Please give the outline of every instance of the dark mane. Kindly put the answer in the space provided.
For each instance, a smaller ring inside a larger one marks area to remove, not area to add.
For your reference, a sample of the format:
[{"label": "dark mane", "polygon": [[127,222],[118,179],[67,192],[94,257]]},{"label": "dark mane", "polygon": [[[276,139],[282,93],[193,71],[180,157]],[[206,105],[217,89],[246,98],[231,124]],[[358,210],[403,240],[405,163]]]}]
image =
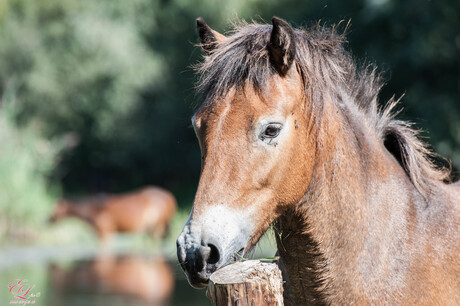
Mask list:
[{"label": "dark mane", "polygon": [[[382,109],[378,109],[378,95],[383,83],[375,68],[371,65],[358,70],[351,54],[344,49],[345,35],[337,33],[335,26],[329,29],[318,25],[312,28],[295,30],[296,42],[296,54],[295,61],[301,72],[305,86],[304,90],[313,110],[317,115],[321,115],[324,97],[330,97],[338,103],[354,103],[370,122],[386,148],[400,163],[416,188],[427,198],[432,194],[434,185],[449,179],[450,173],[447,169],[436,167],[432,161],[434,155],[418,137],[416,130],[412,129],[409,123],[396,119],[393,110],[398,101],[392,100]],[[226,94],[231,88],[244,89],[246,84],[250,84],[258,91],[263,91],[268,81],[276,72],[270,62],[268,47],[272,25],[266,25],[241,23],[235,27],[235,31],[196,67],[200,76],[198,88],[203,95],[205,104],[214,102],[218,97]]]}]

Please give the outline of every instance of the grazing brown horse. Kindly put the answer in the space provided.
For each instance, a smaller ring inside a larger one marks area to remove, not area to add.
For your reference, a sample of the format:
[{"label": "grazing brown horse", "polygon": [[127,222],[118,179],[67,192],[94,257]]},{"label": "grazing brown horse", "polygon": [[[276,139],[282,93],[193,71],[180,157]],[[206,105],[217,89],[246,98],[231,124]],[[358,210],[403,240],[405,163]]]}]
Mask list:
[{"label": "grazing brown horse", "polygon": [[413,304],[460,305],[460,187],[447,184],[450,172],[433,166],[429,152],[407,123],[394,118],[393,109],[396,103],[391,100],[385,109],[378,109],[377,98],[381,83],[374,69],[357,69],[350,55],[343,48],[344,36],[319,27],[308,30],[294,29],[282,19],[274,17],[271,25],[243,24],[231,35],[226,37],[210,29],[201,18],[196,21],[206,60],[198,67],[204,101],[192,120],[202,151],[202,171],[191,215],[177,241],[178,258],[192,286],[199,288],[205,287],[211,273],[252,248],[267,229],[274,224],[281,267],[285,281],[285,303],[295,305],[318,304],[347,305],[383,304],[402,305]]},{"label": "grazing brown horse", "polygon": [[78,201],[60,200],[53,213],[50,220],[54,222],[66,217],[76,217],[89,223],[96,231],[100,239],[104,242],[112,233],[123,232],[134,232],[147,231],[157,238],[165,236],[170,222],[175,213],[177,205],[174,196],[169,192],[163,189],[156,187],[148,187],[130,193],[117,195],[101,195]]}]

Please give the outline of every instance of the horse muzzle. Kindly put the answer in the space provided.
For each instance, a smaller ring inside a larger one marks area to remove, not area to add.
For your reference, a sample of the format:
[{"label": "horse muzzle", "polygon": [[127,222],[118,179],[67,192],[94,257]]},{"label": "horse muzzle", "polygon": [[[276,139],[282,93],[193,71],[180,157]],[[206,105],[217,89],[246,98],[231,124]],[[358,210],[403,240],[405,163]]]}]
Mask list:
[{"label": "horse muzzle", "polygon": [[248,219],[242,217],[240,213],[220,207],[215,207],[202,216],[195,218],[191,216],[185,225],[183,230],[177,240],[177,254],[180,265],[186,275],[191,286],[198,289],[206,287],[212,273],[233,261],[235,261],[242,255],[252,233],[252,226]]},{"label": "horse muzzle", "polygon": [[220,267],[222,262],[221,257],[221,252],[218,247],[213,244],[202,241],[198,244],[190,244],[186,242],[191,239],[185,235],[180,235],[177,241],[177,255],[181,267],[186,274],[191,286],[198,289],[206,287],[209,279],[210,275]]}]

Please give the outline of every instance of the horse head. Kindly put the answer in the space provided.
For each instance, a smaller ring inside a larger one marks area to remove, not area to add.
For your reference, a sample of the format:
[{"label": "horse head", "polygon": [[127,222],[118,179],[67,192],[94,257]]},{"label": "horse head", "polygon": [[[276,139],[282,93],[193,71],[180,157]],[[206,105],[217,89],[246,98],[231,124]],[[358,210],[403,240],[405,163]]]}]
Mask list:
[{"label": "horse head", "polygon": [[[177,241],[178,259],[192,286],[199,288],[206,286],[211,273],[241,256],[253,247],[278,216],[291,206],[295,205],[304,195],[312,174],[315,150],[313,122],[308,113],[307,100],[302,84],[304,80],[296,64],[296,34],[289,24],[274,16],[273,25],[260,29],[265,32],[252,41],[245,40],[245,32],[226,37],[211,29],[201,18],[197,19],[197,28],[205,55],[205,65],[211,67],[207,74],[209,87],[204,90],[205,100],[193,117],[192,122],[202,153],[202,171],[191,214]],[[261,72],[253,71],[253,60],[266,71]],[[240,61],[243,53],[249,53],[244,62],[231,62]],[[223,74],[236,74],[235,79],[223,77]],[[243,76],[240,83],[238,76]]]}]

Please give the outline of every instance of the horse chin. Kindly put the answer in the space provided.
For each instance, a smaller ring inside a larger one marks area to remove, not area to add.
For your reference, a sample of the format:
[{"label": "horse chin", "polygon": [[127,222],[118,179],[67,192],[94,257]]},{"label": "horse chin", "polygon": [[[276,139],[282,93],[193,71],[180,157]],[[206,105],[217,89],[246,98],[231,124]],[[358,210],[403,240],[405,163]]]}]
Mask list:
[{"label": "horse chin", "polygon": [[205,279],[203,278],[198,279],[194,278],[191,278],[188,274],[187,277],[189,283],[193,288],[198,289],[203,289],[207,287],[209,281],[209,277]]},{"label": "horse chin", "polygon": [[193,284],[189,282],[192,287],[196,289],[203,289],[207,287],[208,283],[209,282],[203,283],[199,283]]}]

